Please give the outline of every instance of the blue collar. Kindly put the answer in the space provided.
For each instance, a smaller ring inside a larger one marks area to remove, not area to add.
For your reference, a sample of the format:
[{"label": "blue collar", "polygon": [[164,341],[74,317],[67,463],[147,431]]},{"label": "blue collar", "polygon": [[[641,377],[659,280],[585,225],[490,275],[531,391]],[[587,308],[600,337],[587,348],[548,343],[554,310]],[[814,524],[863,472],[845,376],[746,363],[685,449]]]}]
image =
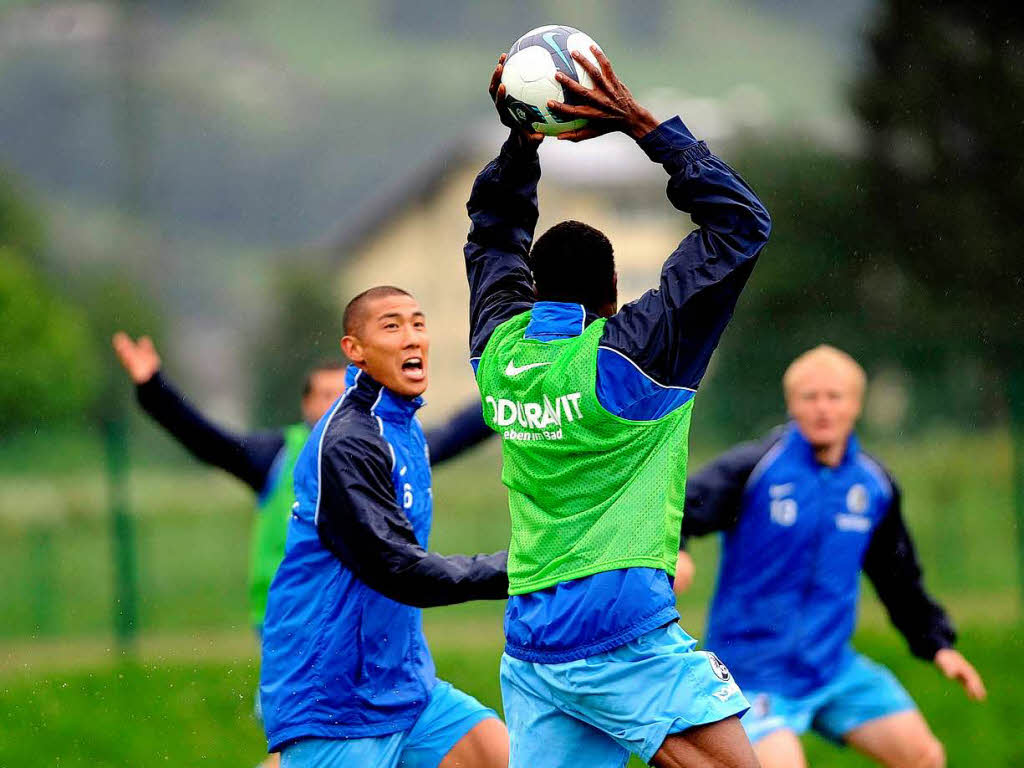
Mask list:
[{"label": "blue collar", "polygon": [[384,387],[364,371],[350,364],[346,371],[346,390],[345,397],[346,403],[366,411],[383,420],[406,426],[414,417],[419,408],[426,403],[421,396],[409,398],[396,393]]},{"label": "blue collar", "polygon": [[589,322],[593,321],[593,316],[589,317],[583,305],[577,303],[538,301],[533,305],[529,323],[524,334],[525,338],[543,341],[549,341],[579,336]]},{"label": "blue collar", "polygon": [[[813,448],[799,430],[795,422],[790,421],[787,428],[787,442],[807,464],[814,466],[818,465]],[[836,469],[844,467],[854,462],[860,450],[859,438],[852,432],[848,439],[841,463]]]}]

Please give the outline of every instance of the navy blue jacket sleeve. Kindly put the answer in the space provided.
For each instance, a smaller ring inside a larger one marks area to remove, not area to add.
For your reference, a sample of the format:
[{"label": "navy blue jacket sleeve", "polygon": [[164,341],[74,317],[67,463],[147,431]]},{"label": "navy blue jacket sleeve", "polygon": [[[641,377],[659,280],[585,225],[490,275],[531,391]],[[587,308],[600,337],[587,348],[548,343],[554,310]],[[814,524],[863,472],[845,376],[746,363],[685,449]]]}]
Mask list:
[{"label": "navy blue jacket sleeve", "polygon": [[495,328],[503,322],[531,307],[535,300],[533,280],[527,261],[538,217],[537,186],[540,176],[540,166],[536,148],[521,145],[513,136],[503,146],[498,157],[486,165],[475,180],[467,206],[471,225],[464,251],[470,291],[470,354],[472,359],[479,358]]},{"label": "navy blue jacket sleeve", "polygon": [[479,401],[465,407],[454,415],[445,425],[424,432],[429,447],[431,464],[438,465],[458,455],[488,438],[497,434],[487,426],[483,416],[482,407]]},{"label": "navy blue jacket sleeve", "polygon": [[956,640],[956,632],[948,615],[925,591],[922,581],[922,573],[911,538],[901,514],[901,492],[890,476],[893,493],[893,499],[886,514],[873,532],[863,563],[863,569],[871,581],[893,624],[905,638],[912,653],[919,658],[931,661],[938,650],[953,646]]},{"label": "navy blue jacket sleeve", "polygon": [[483,599],[504,599],[507,595],[506,552],[468,557],[461,555],[445,556],[424,550],[418,542],[410,522],[396,501],[387,446],[381,439],[354,434],[350,431],[325,448],[321,456],[321,481],[317,525],[318,535],[322,543],[365,584],[391,600],[418,607],[430,607]]},{"label": "navy blue jacket sleeve", "polygon": [[688,478],[680,544],[680,549],[685,549],[687,537],[700,536],[730,528],[737,522],[742,512],[744,491],[751,474],[758,463],[779,439],[779,432],[775,431],[768,439],[742,443],[725,452]]},{"label": "navy blue jacket sleeve", "polygon": [[670,175],[667,192],[672,205],[689,214],[698,228],[686,237],[664,263],[658,288],[651,290],[609,318],[600,345],[618,352],[661,386],[696,388],[705,372],[711,356],[733,312],[739,296],[770,233],[770,215],[752,190],[731,168],[709,151],[705,143],[697,141],[677,117],[665,122],[638,142],[651,159],[662,164]]},{"label": "navy blue jacket sleeve", "polygon": [[199,460],[222,469],[243,481],[257,493],[263,492],[275,460],[284,445],[284,437],[280,431],[239,435],[214,424],[187,401],[166,379],[161,373],[157,372],[152,378],[136,387],[136,397],[142,409]]}]

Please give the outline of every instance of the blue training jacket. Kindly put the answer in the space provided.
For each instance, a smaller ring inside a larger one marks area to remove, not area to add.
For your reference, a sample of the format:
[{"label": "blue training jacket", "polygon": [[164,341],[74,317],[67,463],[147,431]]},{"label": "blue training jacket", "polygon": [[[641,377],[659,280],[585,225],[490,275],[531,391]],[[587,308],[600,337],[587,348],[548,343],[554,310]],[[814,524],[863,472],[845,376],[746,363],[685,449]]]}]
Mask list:
[{"label": "blue training jacket", "polygon": [[409,729],[421,713],[436,682],[434,666],[422,630],[420,608],[479,599],[501,599],[507,595],[506,554],[444,557],[426,550],[432,519],[431,478],[428,446],[415,414],[423,400],[404,398],[385,389],[364,372],[358,372],[353,383],[314,428],[298,460],[294,473],[296,501],[288,532],[285,556],[271,584],[263,635],[260,695],[270,751],[300,738],[352,738],[384,735]]},{"label": "blue training jacket", "polygon": [[915,655],[930,660],[938,649],[951,646],[956,638],[946,613],[925,593],[914,549],[902,519],[898,486],[878,461],[860,449],[856,436],[850,437],[842,463],[834,468],[817,463],[811,446],[793,424],[761,441],[743,444],[722,455],[689,479],[683,528],[684,537],[723,530],[718,579],[704,644],[723,659],[743,689],[801,697],[830,682],[854,656],[849,640],[854,630],[861,569],[871,578],[896,627],[903,633]]},{"label": "blue training jacket", "polygon": [[[743,288],[770,234],[770,218],[764,206],[747,184],[675,116],[638,141],[639,148],[668,173],[667,196],[673,207],[689,213],[698,228],[685,237],[664,262],[659,286],[619,309],[606,323],[597,356],[597,398],[608,411],[627,420],[646,421],[665,415],[693,398]],[[470,349],[474,366],[497,325],[532,308],[527,337],[548,341],[579,335],[596,316],[578,304],[536,300],[528,259],[538,215],[537,190],[541,167],[536,149],[520,144],[513,136],[477,177],[467,205],[471,226],[464,252],[470,289]],[[619,646],[678,618],[672,587],[664,570],[647,568],[630,568],[600,573],[509,599],[505,616],[506,654],[530,662],[555,663],[579,659]]]}]

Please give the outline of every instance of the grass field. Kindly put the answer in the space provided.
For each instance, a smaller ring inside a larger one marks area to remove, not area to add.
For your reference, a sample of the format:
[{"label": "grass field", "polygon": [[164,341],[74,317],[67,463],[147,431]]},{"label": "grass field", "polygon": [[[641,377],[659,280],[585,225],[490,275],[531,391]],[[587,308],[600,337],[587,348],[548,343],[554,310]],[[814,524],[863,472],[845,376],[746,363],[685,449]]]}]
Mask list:
[{"label": "grass field", "polygon": [[[255,645],[245,621],[244,585],[252,499],[230,479],[199,468],[141,467],[131,476],[138,577],[140,635],[134,653],[124,658],[112,649],[110,637],[114,575],[102,476],[88,469],[62,474],[0,463],[0,670],[0,767],[33,765],[254,765],[260,757],[263,736],[250,714],[256,676]],[[1010,505],[1009,446],[1003,433],[972,437],[939,433],[907,444],[887,443],[870,446],[894,468],[903,485],[906,509],[932,591],[942,599],[962,628],[962,649],[977,663],[991,689],[991,701],[975,706],[927,665],[910,658],[868,587],[864,590],[859,647],[893,668],[903,678],[949,750],[951,765],[1024,766],[1024,742],[1018,730],[1024,719],[1024,696],[1017,682],[1024,677],[1014,530]],[[508,522],[493,445],[436,473],[434,547],[442,552],[496,550],[507,542]],[[491,602],[428,611],[427,625],[441,674],[497,707],[497,665],[501,647],[500,604]],[[698,584],[679,604],[686,628],[699,637],[713,581],[717,544],[708,540],[695,543]],[[864,766],[867,762],[811,737],[806,741],[813,765]]]},{"label": "grass field", "polygon": [[[202,642],[196,642],[197,657],[185,659],[185,647],[148,647],[138,660],[93,659],[85,665],[71,657],[40,663],[29,669],[9,670],[0,679],[0,766],[142,766],[198,764],[216,766],[256,765],[263,748],[262,732],[252,716],[252,696],[258,673],[252,654],[229,658],[203,653]],[[1018,628],[971,627],[965,629],[962,647],[986,675],[991,698],[981,705],[968,702],[961,692],[926,665],[911,658],[893,633],[872,628],[859,634],[858,648],[890,666],[906,684],[948,750],[950,766],[978,765],[992,768],[1024,765],[1024,745],[1019,728],[1024,719],[1024,702],[1017,687],[1024,676],[1024,642]],[[427,624],[440,675],[499,709],[497,675],[500,639],[492,624],[485,627],[438,617]],[[812,765],[863,766],[870,764],[863,758],[808,735],[805,742]],[[237,637],[228,646],[245,641]]]}]

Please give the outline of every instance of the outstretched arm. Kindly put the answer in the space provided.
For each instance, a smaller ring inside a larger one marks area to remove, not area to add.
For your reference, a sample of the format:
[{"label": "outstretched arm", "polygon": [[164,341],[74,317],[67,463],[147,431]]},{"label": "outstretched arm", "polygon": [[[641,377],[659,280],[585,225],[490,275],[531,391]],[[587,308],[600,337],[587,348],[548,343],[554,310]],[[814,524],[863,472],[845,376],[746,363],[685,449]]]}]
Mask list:
[{"label": "outstretched arm", "polygon": [[486,165],[475,181],[467,207],[471,224],[464,252],[470,291],[470,343],[471,359],[478,359],[497,325],[532,307],[535,298],[532,276],[526,260],[532,243],[538,214],[536,188],[541,175],[537,149],[543,136],[533,133],[525,133],[514,125],[504,108],[505,88],[500,81],[505,56],[502,55],[489,83],[489,94],[494,102],[502,123],[510,127],[510,133],[497,158]]},{"label": "outstretched arm", "polygon": [[[677,117],[657,125],[616,76],[606,56],[594,46],[599,68],[577,51],[572,55],[594,80],[594,89],[586,89],[563,75],[557,78],[578,104],[573,106],[551,102],[548,107],[571,118],[587,118],[587,126],[559,137],[576,142],[618,129],[634,138],[650,159],[663,165],[669,174],[668,198],[677,209],[689,213],[698,228],[684,239],[664,264],[659,288],[649,291],[609,319],[601,341],[607,364],[599,366],[599,378],[617,378],[632,365],[652,380],[651,392],[638,390],[610,400],[636,403],[638,398],[648,401],[620,415],[638,419],[653,418],[687,399],[686,390],[696,389],[760,252],[768,240],[771,227],[768,211],[747,184],[726,164],[710,152],[706,144],[697,140]],[[599,389],[608,389],[599,379]]]},{"label": "outstretched arm", "polygon": [[481,404],[478,400],[456,413],[445,425],[429,430],[425,434],[430,453],[431,465],[435,466],[455,457],[490,437],[497,434],[487,426],[483,417]]},{"label": "outstretched arm", "polygon": [[216,425],[190,404],[166,379],[160,371],[161,361],[150,338],[142,336],[137,343],[122,332],[113,337],[113,346],[123,366],[136,385],[136,396],[142,409],[165,429],[194,456],[204,462],[223,469],[246,483],[257,493],[262,493],[276,458],[284,444],[283,435],[278,431],[240,436]]},{"label": "outstretched arm", "polygon": [[984,699],[986,692],[980,676],[970,663],[954,648],[956,633],[948,616],[941,606],[928,595],[922,583],[922,573],[911,538],[901,514],[901,494],[896,484],[892,482],[893,498],[888,511],[873,533],[862,566],[872,582],[894,625],[906,639],[912,653],[922,659],[934,662],[947,677],[958,680],[971,698]]},{"label": "outstretched arm", "polygon": [[360,579],[373,589],[395,601],[418,607],[430,607],[483,599],[504,599],[507,595],[506,552],[471,557],[460,555],[445,556],[425,550],[418,542],[411,524],[396,499],[384,448],[367,438],[347,434],[322,454],[320,497],[316,523],[320,541]]},{"label": "outstretched arm", "polygon": [[778,433],[774,432],[770,438],[762,441],[743,443],[722,454],[688,479],[679,550],[673,587],[676,594],[681,594],[689,588],[695,576],[695,566],[686,548],[688,538],[731,528],[738,520],[742,510],[743,493],[751,473],[758,462],[778,439]]},{"label": "outstretched arm", "polygon": [[730,449],[688,477],[680,546],[684,549],[687,538],[726,530],[736,523],[741,513],[744,491],[752,472],[758,463],[781,438],[780,430],[774,430],[767,439],[742,443]]}]

